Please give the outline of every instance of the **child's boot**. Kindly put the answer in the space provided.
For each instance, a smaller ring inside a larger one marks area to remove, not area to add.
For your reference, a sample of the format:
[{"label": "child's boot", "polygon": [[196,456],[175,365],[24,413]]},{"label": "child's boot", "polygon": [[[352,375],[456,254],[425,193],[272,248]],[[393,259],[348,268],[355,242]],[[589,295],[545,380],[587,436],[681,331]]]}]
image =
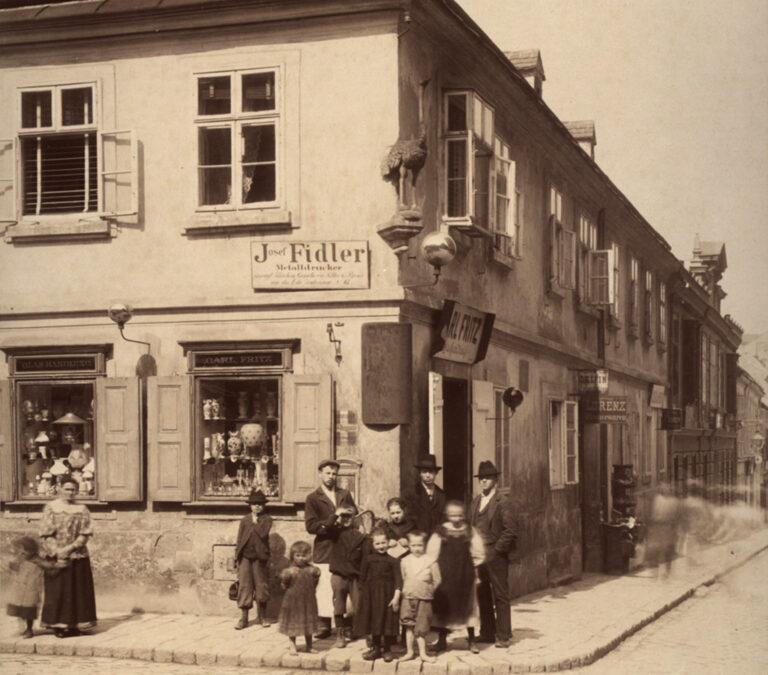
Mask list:
[{"label": "child's boot", "polygon": [[375,645],[361,656],[365,660],[372,661],[381,658],[382,654],[380,646]]},{"label": "child's boot", "polygon": [[248,626],[249,619],[248,617],[249,613],[249,609],[241,609],[241,616],[235,627],[236,630],[242,630]]},{"label": "child's boot", "polygon": [[334,645],[335,648],[345,648],[347,644],[347,641],[344,627],[337,627],[336,631],[337,635],[336,641]]},{"label": "child's boot", "polygon": [[266,602],[258,602],[258,617],[260,624],[264,627],[268,627],[271,625],[269,620],[266,614]]}]

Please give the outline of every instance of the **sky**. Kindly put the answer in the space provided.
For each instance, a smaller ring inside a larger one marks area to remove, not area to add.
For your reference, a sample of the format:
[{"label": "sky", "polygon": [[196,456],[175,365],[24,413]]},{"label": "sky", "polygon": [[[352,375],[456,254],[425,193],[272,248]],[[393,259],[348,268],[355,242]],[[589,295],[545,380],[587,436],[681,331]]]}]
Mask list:
[{"label": "sky", "polygon": [[721,308],[749,333],[768,332],[768,0],[457,0],[462,7],[502,50],[540,48],[545,73],[544,100],[561,120],[594,120],[596,125],[596,162],[648,221],[665,238],[678,258],[689,261],[697,232],[703,241],[725,241],[728,266],[721,284],[727,295]]}]

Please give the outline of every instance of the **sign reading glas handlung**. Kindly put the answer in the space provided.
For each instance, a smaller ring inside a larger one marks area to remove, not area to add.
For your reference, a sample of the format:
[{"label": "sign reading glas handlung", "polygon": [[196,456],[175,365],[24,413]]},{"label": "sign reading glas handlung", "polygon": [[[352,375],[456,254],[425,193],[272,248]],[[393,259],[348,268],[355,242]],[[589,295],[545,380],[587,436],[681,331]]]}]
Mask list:
[{"label": "sign reading glas handlung", "polygon": [[309,290],[332,289],[360,289],[369,287],[369,254],[367,241],[287,241],[251,242],[252,281],[254,290]]}]

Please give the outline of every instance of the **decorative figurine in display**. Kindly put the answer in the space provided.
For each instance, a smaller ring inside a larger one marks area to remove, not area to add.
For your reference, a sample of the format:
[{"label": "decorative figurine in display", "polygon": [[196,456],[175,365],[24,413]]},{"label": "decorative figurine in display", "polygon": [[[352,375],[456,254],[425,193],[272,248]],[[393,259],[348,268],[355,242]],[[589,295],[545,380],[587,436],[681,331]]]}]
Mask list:
[{"label": "decorative figurine in display", "polygon": [[88,463],[88,457],[82,446],[74,446],[70,452],[67,459],[71,468],[80,470]]},{"label": "decorative figurine in display", "polygon": [[86,494],[92,494],[94,490],[94,481],[93,483],[94,476],[93,472],[87,470],[83,470],[82,476],[81,491]]},{"label": "decorative figurine in display", "polygon": [[241,454],[243,445],[238,431],[230,431],[229,434],[230,436],[227,442],[227,449],[230,456],[237,456]]},{"label": "decorative figurine in display", "polygon": [[45,471],[41,476],[39,481],[37,485],[37,491],[38,495],[45,496],[51,492],[52,484],[52,475],[50,471]]},{"label": "decorative figurine in display", "polygon": [[205,399],[203,402],[203,416],[205,420],[211,420],[212,416],[212,399]]},{"label": "decorative figurine in display", "polygon": [[211,419],[221,419],[221,407],[219,399],[214,398],[210,400],[211,412]]},{"label": "decorative figurine in display", "polygon": [[220,457],[224,455],[225,447],[226,446],[224,437],[224,433],[218,432],[214,432],[211,437],[211,453],[214,459],[218,459]]},{"label": "decorative figurine in display", "polygon": [[25,417],[28,422],[32,421],[34,417],[34,406],[30,400],[24,400],[22,405],[22,409],[24,413]]},{"label": "decorative figurine in display", "polygon": [[203,462],[210,462],[213,458],[211,452],[211,437],[204,437],[204,447]]},{"label": "decorative figurine in display", "polygon": [[41,411],[41,420],[44,421],[48,421],[49,419],[49,409],[47,408],[42,408]]}]

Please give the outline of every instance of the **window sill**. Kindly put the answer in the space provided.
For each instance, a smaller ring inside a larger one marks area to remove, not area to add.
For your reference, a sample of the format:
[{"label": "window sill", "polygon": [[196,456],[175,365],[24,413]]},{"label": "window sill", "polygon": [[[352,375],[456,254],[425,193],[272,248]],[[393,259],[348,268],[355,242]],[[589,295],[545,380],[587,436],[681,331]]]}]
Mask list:
[{"label": "window sill", "polygon": [[459,232],[467,236],[475,238],[493,238],[492,232],[475,222],[472,217],[466,217],[464,218],[444,218],[443,223],[452,230],[454,229]]},{"label": "window sill", "polygon": [[617,331],[622,328],[622,323],[618,317],[613,313],[609,311],[608,319],[608,323],[610,328]]},{"label": "window sill", "polygon": [[600,315],[599,310],[585,302],[578,299],[576,306],[578,311],[593,318],[598,319]]},{"label": "window sill", "polygon": [[82,239],[107,239],[113,236],[108,219],[96,216],[85,218],[70,215],[38,221],[20,221],[8,228],[3,239],[9,243],[43,242],[75,240]]},{"label": "window sill", "polygon": [[497,263],[501,267],[511,270],[514,269],[515,262],[515,258],[505,254],[495,247],[491,249],[490,258],[492,262]]},{"label": "window sill", "polygon": [[564,298],[567,290],[562,287],[554,280],[550,278],[547,291],[549,295],[560,298]]},{"label": "window sill", "polygon": [[267,229],[290,228],[292,224],[290,211],[279,209],[199,212],[193,216],[191,221],[185,228],[186,236],[225,234],[246,233]]}]

